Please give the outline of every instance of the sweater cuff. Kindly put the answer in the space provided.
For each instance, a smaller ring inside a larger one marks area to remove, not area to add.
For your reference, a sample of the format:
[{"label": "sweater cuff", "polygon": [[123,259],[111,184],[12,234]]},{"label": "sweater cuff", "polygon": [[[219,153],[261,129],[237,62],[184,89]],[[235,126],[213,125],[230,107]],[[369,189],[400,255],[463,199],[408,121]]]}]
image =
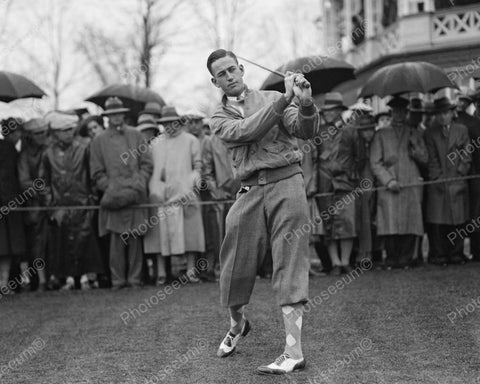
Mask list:
[{"label": "sweater cuff", "polygon": [[273,107],[274,111],[277,115],[283,115],[283,113],[285,109],[289,104],[285,97],[282,95],[278,100],[273,103]]},{"label": "sweater cuff", "polygon": [[315,114],[316,113],[316,109],[313,102],[312,98],[307,98],[309,99],[301,100],[300,101],[300,113],[304,116],[311,116]]}]

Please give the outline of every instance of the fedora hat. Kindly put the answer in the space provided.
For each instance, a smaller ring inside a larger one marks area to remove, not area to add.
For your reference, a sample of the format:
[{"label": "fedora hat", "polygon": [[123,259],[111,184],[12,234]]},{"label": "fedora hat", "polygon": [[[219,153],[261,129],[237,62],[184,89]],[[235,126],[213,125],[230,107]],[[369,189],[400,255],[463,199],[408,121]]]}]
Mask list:
[{"label": "fedora hat", "polygon": [[434,114],[435,112],[434,103],[430,101],[426,101],[424,105],[425,113],[425,114],[430,115]]},{"label": "fedora hat", "polygon": [[409,101],[405,98],[398,96],[394,96],[386,105],[392,108],[405,108],[409,105]]},{"label": "fedora hat", "polygon": [[434,112],[436,113],[449,110],[452,110],[456,108],[456,104],[452,103],[451,102],[449,98],[445,96],[439,98],[434,100]]},{"label": "fedora hat", "polygon": [[174,106],[164,106],[162,110],[161,118],[156,121],[159,123],[166,123],[170,122],[183,120],[183,117],[179,116]]},{"label": "fedora hat", "polygon": [[373,116],[369,115],[360,115],[355,121],[353,125],[355,129],[359,130],[368,129],[375,129],[375,119]]},{"label": "fedora hat", "polygon": [[146,114],[153,115],[157,118],[161,117],[162,112],[162,108],[159,103],[155,102],[147,102],[143,110],[139,112],[139,117],[142,115]]},{"label": "fedora hat", "polygon": [[325,98],[323,103],[320,107],[321,110],[329,110],[337,108],[339,108],[343,110],[347,110],[349,108],[348,107],[344,105],[343,96],[338,92],[330,92],[325,94]]},{"label": "fedora hat", "polygon": [[424,105],[422,100],[418,98],[412,98],[407,108],[409,112],[411,112],[424,113],[425,111]]},{"label": "fedora hat", "polygon": [[123,113],[130,111],[130,109],[124,107],[123,103],[120,98],[119,98],[115,96],[114,97],[110,97],[106,99],[105,106],[105,111],[101,114],[105,116],[106,116],[114,114]]},{"label": "fedora hat", "polygon": [[142,131],[148,129],[154,129],[158,131],[159,131],[159,127],[155,121],[150,115],[145,114],[140,116],[138,120],[138,124],[136,127],[137,130],[141,132]]}]

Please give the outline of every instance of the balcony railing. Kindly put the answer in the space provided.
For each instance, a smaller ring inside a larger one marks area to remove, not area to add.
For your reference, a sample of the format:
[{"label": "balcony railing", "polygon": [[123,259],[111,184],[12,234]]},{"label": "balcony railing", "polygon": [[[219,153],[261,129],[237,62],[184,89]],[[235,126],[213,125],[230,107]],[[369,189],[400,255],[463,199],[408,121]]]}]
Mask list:
[{"label": "balcony railing", "polygon": [[479,37],[480,33],[480,8],[477,4],[475,7],[466,7],[455,11],[447,10],[439,11],[433,15],[433,35],[432,37],[434,41],[457,40],[467,37]]},{"label": "balcony railing", "polygon": [[359,68],[383,56],[397,53],[427,50],[439,47],[464,45],[480,42],[480,3],[463,7],[453,7],[443,10],[427,13],[420,13],[406,16],[400,19],[381,32],[345,53],[345,59]]}]

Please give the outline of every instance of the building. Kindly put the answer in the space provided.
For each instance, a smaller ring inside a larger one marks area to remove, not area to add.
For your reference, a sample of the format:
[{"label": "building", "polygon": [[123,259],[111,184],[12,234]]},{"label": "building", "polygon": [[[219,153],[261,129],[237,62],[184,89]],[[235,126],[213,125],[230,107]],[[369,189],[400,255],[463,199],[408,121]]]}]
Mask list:
[{"label": "building", "polygon": [[324,18],[324,52],[328,55],[334,55],[347,61],[357,68],[357,79],[340,85],[336,90],[342,92],[348,104],[354,103],[362,85],[378,69],[386,65],[408,61],[427,61],[442,67],[447,73],[449,77],[462,87],[474,88],[474,78],[480,78],[480,1],[454,0],[321,0]]}]

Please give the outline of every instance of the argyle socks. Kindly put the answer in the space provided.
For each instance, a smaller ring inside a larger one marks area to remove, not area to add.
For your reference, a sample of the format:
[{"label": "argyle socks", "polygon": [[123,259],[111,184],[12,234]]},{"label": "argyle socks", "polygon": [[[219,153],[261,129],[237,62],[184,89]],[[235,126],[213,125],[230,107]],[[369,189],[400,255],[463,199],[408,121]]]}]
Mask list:
[{"label": "argyle socks", "polygon": [[303,355],[301,347],[301,336],[303,313],[303,304],[299,303],[298,304],[282,306],[282,311],[285,327],[286,339],[286,343],[284,352],[288,354],[291,358],[296,359],[302,359]]}]

